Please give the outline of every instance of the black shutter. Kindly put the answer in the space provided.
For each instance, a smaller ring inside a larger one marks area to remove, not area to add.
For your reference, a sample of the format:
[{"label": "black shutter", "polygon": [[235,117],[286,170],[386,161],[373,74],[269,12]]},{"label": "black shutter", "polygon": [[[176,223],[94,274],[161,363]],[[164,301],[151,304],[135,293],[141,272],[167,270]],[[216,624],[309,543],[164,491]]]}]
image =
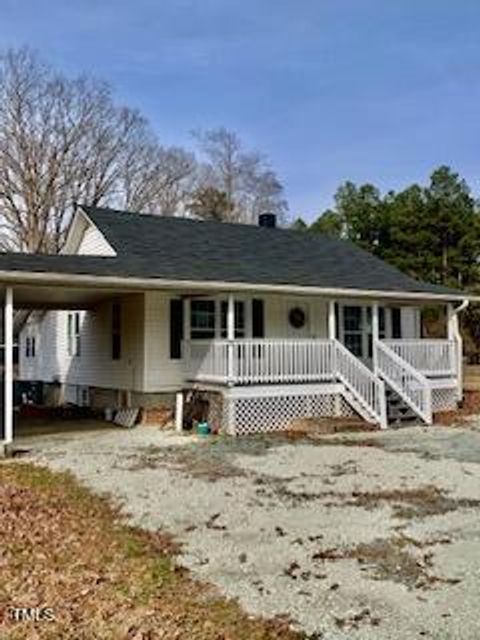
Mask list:
[{"label": "black shutter", "polygon": [[260,299],[252,299],[252,338],[264,338],[265,334],[264,319],[264,301]]},{"label": "black shutter", "polygon": [[392,337],[394,339],[401,339],[402,335],[401,326],[401,309],[397,307],[393,307],[391,310],[391,315]]},{"label": "black shutter", "polygon": [[183,312],[184,308],[182,299],[170,299],[170,359],[181,359],[182,355],[182,351],[181,349],[183,337],[183,323],[184,325]]}]

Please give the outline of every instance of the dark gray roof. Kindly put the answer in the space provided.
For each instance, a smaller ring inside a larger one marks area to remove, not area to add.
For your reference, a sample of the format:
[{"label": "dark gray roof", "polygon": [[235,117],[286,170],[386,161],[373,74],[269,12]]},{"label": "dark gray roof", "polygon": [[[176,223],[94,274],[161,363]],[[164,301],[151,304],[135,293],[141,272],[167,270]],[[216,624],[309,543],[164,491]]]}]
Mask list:
[{"label": "dark gray roof", "polygon": [[252,284],[310,286],[325,288],[355,289],[396,292],[411,292],[459,296],[461,292],[417,281],[349,242],[313,233],[281,229],[263,228],[257,226],[198,221],[182,218],[143,215],[100,208],[81,207],[118,253],[117,257],[101,257],[70,255],[52,255],[0,254],[0,270],[8,270],[86,274],[90,275],[199,281],[220,281]]}]

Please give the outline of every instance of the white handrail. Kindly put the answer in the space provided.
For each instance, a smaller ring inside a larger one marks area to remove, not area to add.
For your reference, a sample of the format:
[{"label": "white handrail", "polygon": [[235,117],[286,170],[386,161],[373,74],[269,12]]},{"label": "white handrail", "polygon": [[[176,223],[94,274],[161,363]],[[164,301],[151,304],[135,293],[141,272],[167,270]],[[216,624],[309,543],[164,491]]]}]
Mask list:
[{"label": "white handrail", "polygon": [[430,339],[426,340],[403,339],[401,340],[387,340],[383,341],[391,350],[417,370],[428,376],[453,376],[457,375],[457,346],[455,340]]},{"label": "white handrail", "polygon": [[221,381],[230,385],[239,384],[282,383],[327,381],[333,379],[334,371],[333,361],[334,355],[334,346],[331,340],[312,340],[236,339],[231,341],[222,339],[209,341],[190,341],[188,345],[187,376],[191,379],[216,382]]},{"label": "white handrail", "polygon": [[368,419],[379,423],[382,427],[386,426],[385,390],[383,381],[378,377],[336,339],[240,339],[230,340],[220,339],[203,341],[196,340],[190,341],[185,346],[187,378],[192,380],[233,385],[281,383],[301,383],[340,380]]},{"label": "white handrail", "polygon": [[432,412],[431,389],[427,379],[421,372],[417,370],[408,362],[401,357],[383,341],[376,341],[373,346],[376,351],[376,371],[387,383],[408,405],[418,416],[428,424],[432,424]]},{"label": "white handrail", "polygon": [[387,427],[385,389],[383,381],[381,380],[343,345],[338,340],[334,340],[335,346],[335,354],[336,376],[345,386],[355,398],[375,421],[379,423],[382,428]]}]

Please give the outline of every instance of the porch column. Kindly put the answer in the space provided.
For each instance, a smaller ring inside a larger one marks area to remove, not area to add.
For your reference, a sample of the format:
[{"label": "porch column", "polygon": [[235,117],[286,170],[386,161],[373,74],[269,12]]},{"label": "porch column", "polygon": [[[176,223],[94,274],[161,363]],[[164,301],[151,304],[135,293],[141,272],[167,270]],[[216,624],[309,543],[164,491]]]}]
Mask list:
[{"label": "porch column", "polygon": [[227,329],[228,351],[228,380],[229,384],[233,384],[234,372],[234,348],[233,341],[235,337],[235,303],[233,294],[228,294],[227,311]]},{"label": "porch column", "polygon": [[328,336],[331,340],[336,338],[336,306],[334,300],[330,300],[328,306]]},{"label": "porch column", "polygon": [[451,303],[447,305],[447,336],[448,340],[455,340],[458,330],[458,317],[454,310],[454,306]]},{"label": "porch column", "polygon": [[4,445],[10,445],[13,441],[13,291],[11,287],[5,289],[4,314]]},{"label": "porch column", "polygon": [[372,360],[374,373],[377,368],[377,354],[376,345],[379,339],[379,310],[378,303],[374,303],[372,306]]},{"label": "porch column", "polygon": [[463,396],[463,342],[459,327],[458,314],[459,309],[455,309],[453,304],[449,303],[447,306],[447,336],[449,341],[453,341],[455,344],[455,362],[451,364],[454,366],[457,379],[457,397],[460,402]]},{"label": "porch column", "polygon": [[191,307],[191,298],[184,298],[183,324],[183,347],[184,347],[182,356],[186,363],[190,358],[190,338],[191,340],[190,331]]}]

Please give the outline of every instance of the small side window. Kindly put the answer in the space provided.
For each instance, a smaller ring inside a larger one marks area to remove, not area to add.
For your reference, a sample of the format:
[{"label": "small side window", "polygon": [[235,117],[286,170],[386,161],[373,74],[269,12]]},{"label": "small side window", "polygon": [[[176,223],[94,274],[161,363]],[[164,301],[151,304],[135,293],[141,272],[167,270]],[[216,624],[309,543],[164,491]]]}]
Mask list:
[{"label": "small side window", "polygon": [[73,312],[68,314],[67,319],[67,351],[69,356],[79,357],[81,353],[81,343],[80,320],[80,312]]}]

